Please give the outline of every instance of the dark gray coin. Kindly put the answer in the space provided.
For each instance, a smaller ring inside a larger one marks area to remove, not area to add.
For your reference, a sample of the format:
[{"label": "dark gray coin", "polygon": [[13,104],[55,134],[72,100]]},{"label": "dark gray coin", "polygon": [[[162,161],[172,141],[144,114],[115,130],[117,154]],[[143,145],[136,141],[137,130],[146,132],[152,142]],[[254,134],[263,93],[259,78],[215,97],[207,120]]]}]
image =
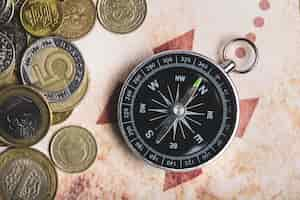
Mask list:
[{"label": "dark gray coin", "polygon": [[4,34],[0,32],[0,73],[2,73],[6,71],[9,71],[9,68],[14,65],[15,61],[15,49],[13,44],[11,40]]},{"label": "dark gray coin", "polygon": [[10,3],[7,8],[4,12],[0,14],[0,24],[6,24],[10,23],[10,22],[12,19],[14,15],[14,4],[11,0]]},{"label": "dark gray coin", "polygon": [[19,68],[23,54],[25,51],[27,47],[28,42],[28,38],[27,34],[24,29],[21,26],[10,24],[9,25],[3,26],[3,30],[1,32],[5,34],[13,42],[15,49],[15,59],[17,68]]},{"label": "dark gray coin", "polygon": [[8,5],[9,1],[10,0],[0,0],[0,15],[4,12]]}]

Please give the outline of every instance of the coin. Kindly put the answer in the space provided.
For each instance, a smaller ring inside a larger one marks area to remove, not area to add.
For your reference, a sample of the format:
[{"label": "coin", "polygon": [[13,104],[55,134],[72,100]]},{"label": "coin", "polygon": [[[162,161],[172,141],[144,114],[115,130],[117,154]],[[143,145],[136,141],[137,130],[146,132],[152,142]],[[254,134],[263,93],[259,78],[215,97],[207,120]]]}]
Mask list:
[{"label": "coin", "polygon": [[147,12],[147,7],[146,0],[98,0],[97,9],[98,14],[98,18],[103,27],[109,31],[116,33],[120,33],[122,34],[129,33],[135,30],[141,26],[145,19]]},{"label": "coin", "polygon": [[15,149],[10,149],[1,154],[0,155],[0,199],[3,200],[13,199],[24,200],[53,200],[55,196],[57,189],[57,174],[55,169],[48,158],[42,153],[36,150],[25,148],[13,148]]},{"label": "coin", "polygon": [[[20,68],[22,83],[30,85],[41,90],[48,100],[53,112],[63,112],[72,110],[72,107],[76,105],[80,102],[81,98],[74,97],[82,87],[86,73],[87,75],[85,64],[82,55],[75,45],[60,38],[56,37],[47,37],[39,40],[35,42],[25,51]],[[71,106],[67,104],[63,104],[71,99],[76,99],[71,102]],[[58,110],[56,104],[60,104]]]},{"label": "coin", "polygon": [[59,27],[62,22],[62,13],[58,5],[57,0],[26,0],[23,4],[20,11],[20,18],[21,22],[25,29],[27,31],[32,34],[32,35],[41,37],[50,35]]},{"label": "coin", "polygon": [[0,13],[0,24],[8,24],[12,19],[14,15],[14,3],[10,0],[8,0],[9,3],[7,9],[4,10],[4,12]]},{"label": "coin", "polygon": [[8,7],[9,1],[10,0],[1,0],[0,3],[0,16],[4,11],[5,13],[6,8]]},{"label": "coin", "polygon": [[15,71],[12,71],[8,76],[2,79],[0,79],[0,89],[2,89],[10,85],[14,85],[19,84],[19,81],[17,75]]},{"label": "coin", "polygon": [[23,54],[25,51],[27,47],[28,43],[28,38],[27,34],[24,29],[21,26],[10,24],[7,25],[2,27],[3,28],[0,32],[4,33],[10,39],[14,45],[15,51],[15,60],[17,68],[19,68]]},{"label": "coin", "polygon": [[71,110],[81,102],[88,90],[89,82],[88,74],[87,72],[83,80],[82,84],[76,92],[65,101],[63,102],[59,102],[50,104],[51,111],[52,110],[59,112],[65,112]]},{"label": "coin", "polygon": [[69,118],[73,111],[74,110],[69,110],[71,111],[61,112],[56,112],[51,114],[53,114],[52,121],[52,125],[56,125],[61,123],[65,121]]},{"label": "coin", "polygon": [[63,19],[62,23],[58,29],[56,30],[55,34],[65,38],[66,39],[68,39],[73,40],[78,39],[84,36],[89,32],[90,32],[93,27],[95,23],[96,17],[96,8],[92,0],[85,0],[87,1],[79,0],[65,0],[60,4],[62,5],[63,15]]},{"label": "coin", "polygon": [[49,129],[51,122],[51,113],[48,104],[41,94],[35,90],[26,86],[22,86],[14,85],[5,88],[1,90],[0,103],[0,134],[1,140],[13,146],[30,146],[40,141],[47,133]]},{"label": "coin", "polygon": [[10,39],[4,34],[0,32],[0,78],[2,78],[6,76],[7,74],[13,70],[15,63],[15,50],[14,45]]},{"label": "coin", "polygon": [[50,154],[52,159],[58,168],[65,172],[72,173],[77,173],[82,172],[87,169],[92,165],[95,160],[97,153],[97,145],[95,140],[91,133],[87,129],[77,126],[68,126],[70,127],[65,127],[57,131],[52,140],[50,146]]}]

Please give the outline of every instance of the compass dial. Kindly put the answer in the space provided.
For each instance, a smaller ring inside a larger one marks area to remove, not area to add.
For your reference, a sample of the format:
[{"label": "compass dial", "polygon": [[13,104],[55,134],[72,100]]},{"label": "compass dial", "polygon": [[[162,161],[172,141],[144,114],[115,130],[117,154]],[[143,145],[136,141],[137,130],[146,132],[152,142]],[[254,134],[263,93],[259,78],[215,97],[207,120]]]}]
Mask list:
[{"label": "compass dial", "polygon": [[138,66],[130,75],[123,87],[120,95],[118,113],[119,121],[119,125],[124,137],[131,148],[147,161],[155,166],[172,170],[181,170],[194,168],[206,163],[222,152],[227,145],[234,134],[238,123],[238,111],[237,96],[231,81],[225,72],[217,65],[200,55],[187,51],[169,51],[155,56]]}]

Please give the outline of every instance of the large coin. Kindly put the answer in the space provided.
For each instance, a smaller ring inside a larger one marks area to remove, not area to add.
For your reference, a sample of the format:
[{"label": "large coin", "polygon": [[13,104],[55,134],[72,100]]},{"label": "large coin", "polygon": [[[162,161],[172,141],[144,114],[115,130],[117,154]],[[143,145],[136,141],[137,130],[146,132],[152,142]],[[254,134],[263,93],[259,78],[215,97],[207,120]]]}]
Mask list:
[{"label": "large coin", "polygon": [[59,27],[55,33],[55,34],[63,37],[67,39],[73,40],[78,39],[86,35],[93,27],[95,23],[96,17],[96,8],[92,0],[64,0],[63,2],[62,0],[63,20],[61,26]]},{"label": "large coin", "polygon": [[146,0],[98,0],[97,10],[98,12],[98,18],[101,24],[109,31],[117,33],[128,33],[133,31],[140,27],[144,21],[147,13],[147,7]]},{"label": "large coin", "polygon": [[3,28],[0,32],[4,33],[5,35],[9,37],[12,42],[13,42],[15,50],[15,60],[17,68],[19,68],[23,54],[25,51],[27,47],[28,43],[28,38],[27,34],[24,29],[21,26],[10,24],[9,25],[3,26]]},{"label": "large coin", "polygon": [[1,13],[0,14],[0,25],[7,24],[11,21],[14,15],[14,11],[15,7],[13,2],[12,0],[8,0],[9,3],[7,8]]},{"label": "large coin", "polygon": [[0,103],[0,136],[2,140],[9,144],[13,146],[29,146],[35,144],[41,140],[47,133],[51,124],[51,113],[48,104],[41,94],[35,90],[29,87],[23,86],[18,86],[14,85],[1,90]]},{"label": "large coin", "polygon": [[51,142],[50,149],[50,153],[53,160],[57,167],[66,172],[71,173],[76,173],[81,172],[87,169],[92,165],[95,160],[97,153],[97,145],[95,140],[91,133],[86,129],[76,126],[70,126],[61,129],[56,133]]},{"label": "large coin", "polygon": [[10,39],[4,34],[0,32],[0,78],[2,78],[6,76],[13,70],[15,63],[15,50],[14,45]]},{"label": "large coin", "polygon": [[70,110],[70,111],[63,112],[59,112],[53,113],[52,121],[52,125],[56,125],[61,123],[65,121],[69,118],[73,111],[74,110]]},{"label": "large coin", "polygon": [[40,152],[36,150],[24,148],[18,148],[14,149],[10,149],[6,151],[0,155],[0,200],[53,200],[55,196],[57,189],[57,174],[55,169],[52,165],[50,160],[46,156]]},{"label": "large coin", "polygon": [[[50,37],[41,39],[32,44],[25,52],[21,64],[21,77],[24,84],[32,85],[42,91],[45,95],[50,103],[51,108],[53,112],[63,112],[71,110],[76,105],[80,102],[81,98],[74,98],[83,85],[84,78],[87,74],[83,57],[75,45],[60,38],[54,37]],[[74,99],[70,104],[63,104],[70,99]],[[59,108],[55,105],[59,103]]]},{"label": "large coin", "polygon": [[57,0],[26,0],[23,4],[20,11],[20,16],[21,22],[25,29],[30,33],[35,36],[39,36],[39,37],[51,35],[60,25],[62,21],[62,13],[58,5]]}]

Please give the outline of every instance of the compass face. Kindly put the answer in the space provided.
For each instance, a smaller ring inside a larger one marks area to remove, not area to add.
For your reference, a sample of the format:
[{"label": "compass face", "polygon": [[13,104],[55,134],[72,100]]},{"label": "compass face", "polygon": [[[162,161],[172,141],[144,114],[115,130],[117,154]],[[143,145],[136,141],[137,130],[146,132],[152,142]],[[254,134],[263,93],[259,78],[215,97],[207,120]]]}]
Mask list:
[{"label": "compass face", "polygon": [[155,56],[138,66],[130,75],[123,87],[120,95],[118,111],[119,125],[123,135],[130,147],[147,161],[155,166],[172,170],[182,170],[194,168],[206,163],[221,153],[227,145],[234,134],[238,124],[239,112],[236,93],[231,81],[225,72],[218,66],[201,55],[186,51],[169,51]]}]

